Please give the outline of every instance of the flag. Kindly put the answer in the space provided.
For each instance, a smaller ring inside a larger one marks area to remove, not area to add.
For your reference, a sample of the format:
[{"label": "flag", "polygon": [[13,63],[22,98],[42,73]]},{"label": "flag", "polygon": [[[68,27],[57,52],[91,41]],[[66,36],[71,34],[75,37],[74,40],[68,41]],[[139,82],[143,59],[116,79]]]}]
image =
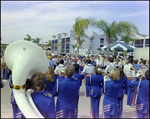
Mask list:
[{"label": "flag", "polygon": [[35,44],[37,43],[35,42],[34,42]]},{"label": "flag", "polygon": [[12,40],[11,42],[13,42]]},{"label": "flag", "polygon": [[79,46],[79,43],[76,45]]},{"label": "flag", "polygon": [[47,42],[46,42],[44,43],[49,43]]},{"label": "flag", "polygon": [[7,42],[7,40],[4,41]]}]

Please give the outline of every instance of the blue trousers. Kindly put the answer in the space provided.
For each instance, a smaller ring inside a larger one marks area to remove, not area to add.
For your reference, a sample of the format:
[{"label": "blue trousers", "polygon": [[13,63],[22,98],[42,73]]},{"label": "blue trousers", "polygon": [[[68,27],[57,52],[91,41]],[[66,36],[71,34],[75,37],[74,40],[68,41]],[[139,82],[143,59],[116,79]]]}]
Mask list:
[{"label": "blue trousers", "polygon": [[137,118],[147,118],[148,119],[149,117],[149,111],[148,113],[144,113],[138,112],[136,110],[137,116]]},{"label": "blue trousers", "polygon": [[8,73],[7,68],[5,68],[5,74],[4,78],[9,78],[9,74]]},{"label": "blue trousers", "polygon": [[17,118],[16,117],[18,106],[14,104],[12,104],[13,114],[13,118]]},{"label": "blue trousers", "polygon": [[104,111],[103,118],[113,118],[117,119],[118,118],[118,114],[114,115],[106,114]]},{"label": "blue trousers", "polygon": [[136,87],[128,87],[127,101],[127,105],[129,106],[133,106],[134,108],[136,94]]},{"label": "blue trousers", "polygon": [[118,97],[118,107],[119,105],[118,110],[118,114],[119,118],[122,118],[122,114],[123,106],[123,97]]},{"label": "blue trousers", "polygon": [[91,110],[90,117],[93,118],[99,118],[99,109],[100,97],[91,97]]}]

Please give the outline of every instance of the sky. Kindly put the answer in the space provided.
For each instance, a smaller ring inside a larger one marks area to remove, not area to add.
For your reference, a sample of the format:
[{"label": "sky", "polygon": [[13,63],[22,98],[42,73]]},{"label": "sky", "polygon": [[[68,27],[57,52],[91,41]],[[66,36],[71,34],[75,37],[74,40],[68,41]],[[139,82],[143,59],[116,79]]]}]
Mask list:
[{"label": "sky", "polygon": [[[134,23],[138,28],[140,34],[149,35],[149,1],[1,1],[1,43],[9,44],[10,43],[19,40],[23,40],[26,36],[28,34],[33,38],[40,38],[44,39],[40,42],[48,42],[48,40],[52,40],[53,39],[52,35],[56,35],[63,32],[67,33],[71,30],[73,30],[72,26],[75,22],[76,17],[87,18],[93,18],[102,19],[108,21],[110,24],[114,21],[126,21]],[[104,34],[98,29],[89,27],[85,32],[86,33],[87,32],[94,31],[99,34]]]}]

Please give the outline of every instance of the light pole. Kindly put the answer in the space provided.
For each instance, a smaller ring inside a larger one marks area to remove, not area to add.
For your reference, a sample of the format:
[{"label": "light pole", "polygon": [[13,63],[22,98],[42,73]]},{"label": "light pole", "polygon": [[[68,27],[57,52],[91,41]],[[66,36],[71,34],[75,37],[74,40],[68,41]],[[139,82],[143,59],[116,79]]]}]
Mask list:
[{"label": "light pole", "polygon": [[92,36],[88,39],[90,39],[92,44],[91,47],[92,45],[91,50],[91,55],[93,52],[93,44],[94,36]]}]

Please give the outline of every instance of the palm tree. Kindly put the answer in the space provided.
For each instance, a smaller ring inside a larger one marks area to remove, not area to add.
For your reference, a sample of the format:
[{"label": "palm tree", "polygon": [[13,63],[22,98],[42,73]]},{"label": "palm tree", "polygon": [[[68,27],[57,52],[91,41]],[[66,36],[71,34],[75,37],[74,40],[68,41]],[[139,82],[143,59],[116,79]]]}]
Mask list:
[{"label": "palm tree", "polygon": [[77,38],[77,55],[79,55],[79,45],[80,37],[81,37],[85,34],[85,30],[88,29],[89,24],[88,26],[89,22],[88,19],[83,19],[79,17],[75,19],[75,24],[73,24],[73,27],[74,33]]},{"label": "palm tree", "polygon": [[128,38],[130,41],[132,37],[135,36],[135,33],[138,33],[138,29],[134,24],[129,22],[121,21],[118,23],[115,21],[114,21],[111,23],[109,23],[104,20],[102,20],[90,19],[90,25],[101,30],[106,36],[106,43],[107,49],[107,53],[106,57],[108,58],[110,46],[111,44],[111,38],[114,38],[116,41],[118,36],[122,37],[127,36],[128,36]]},{"label": "palm tree", "polygon": [[53,41],[49,40],[48,45],[49,46],[51,46],[52,42]]},{"label": "palm tree", "polygon": [[42,38],[38,38],[38,36],[36,39],[32,39],[33,42],[39,44],[40,40],[44,40]]},{"label": "palm tree", "polygon": [[23,40],[32,41],[32,39],[30,35],[26,34],[27,38],[23,38],[25,39]]},{"label": "palm tree", "polygon": [[82,47],[83,42],[85,42],[85,40],[84,39],[80,39],[80,46]]},{"label": "palm tree", "polygon": [[73,49],[73,52],[75,55],[74,50],[77,46],[78,45],[71,45]]}]

